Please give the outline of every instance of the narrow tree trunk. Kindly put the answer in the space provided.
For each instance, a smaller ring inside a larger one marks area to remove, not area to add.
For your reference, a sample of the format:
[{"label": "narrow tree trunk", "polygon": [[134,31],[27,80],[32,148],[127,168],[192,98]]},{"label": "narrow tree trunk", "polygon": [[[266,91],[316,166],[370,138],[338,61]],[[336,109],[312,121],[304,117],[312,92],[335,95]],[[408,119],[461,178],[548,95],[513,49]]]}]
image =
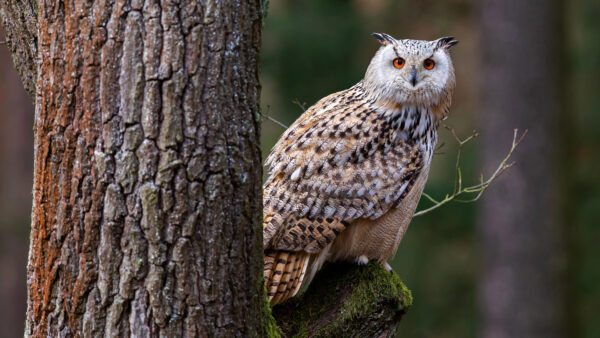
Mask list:
[{"label": "narrow tree trunk", "polygon": [[6,31],[6,42],[12,56],[14,64],[21,78],[24,88],[32,99],[35,97],[35,87],[37,75],[37,68],[36,64],[37,54],[37,1],[33,0],[0,0],[0,16],[4,27]]},{"label": "narrow tree trunk", "polygon": [[565,334],[563,321],[565,308],[563,277],[564,265],[564,241],[560,210],[560,177],[557,171],[562,165],[558,159],[565,134],[557,123],[561,116],[563,84],[560,73],[563,66],[560,47],[563,43],[560,5],[559,1],[511,0],[482,0],[480,15],[482,58],[481,82],[484,161],[489,170],[508,148],[513,128],[528,129],[529,133],[514,154],[515,166],[485,195],[479,226],[483,253],[480,297],[482,316],[482,337],[561,337]]},{"label": "narrow tree trunk", "polygon": [[33,336],[249,336],[264,333],[264,297],[259,277],[261,273],[260,198],[261,170],[258,143],[259,114],[258,53],[260,45],[261,5],[259,1],[242,2],[186,1],[179,3],[151,1],[89,2],[74,0],[40,2],[37,44],[39,51],[35,127],[34,203],[28,273],[29,292],[26,335]]}]

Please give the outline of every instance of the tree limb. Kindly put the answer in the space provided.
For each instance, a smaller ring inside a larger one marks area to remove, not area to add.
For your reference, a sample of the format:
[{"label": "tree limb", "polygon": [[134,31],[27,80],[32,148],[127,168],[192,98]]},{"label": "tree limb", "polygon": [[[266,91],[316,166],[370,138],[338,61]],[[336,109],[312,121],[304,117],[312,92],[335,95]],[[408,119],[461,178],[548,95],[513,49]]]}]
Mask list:
[{"label": "tree limb", "polygon": [[381,264],[373,262],[363,267],[354,264],[340,262],[326,264],[319,272],[305,293],[273,308],[273,314],[283,335],[287,337],[297,336],[320,337],[388,337],[393,336],[400,320],[412,303],[411,293],[396,274],[387,272]]}]

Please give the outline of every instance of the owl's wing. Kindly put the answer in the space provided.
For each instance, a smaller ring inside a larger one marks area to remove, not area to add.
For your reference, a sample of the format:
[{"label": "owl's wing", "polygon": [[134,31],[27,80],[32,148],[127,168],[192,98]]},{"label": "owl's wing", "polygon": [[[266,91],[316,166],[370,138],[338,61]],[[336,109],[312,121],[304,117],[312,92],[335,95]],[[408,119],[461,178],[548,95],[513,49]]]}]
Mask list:
[{"label": "owl's wing", "polygon": [[399,204],[412,188],[421,170],[423,163],[423,155],[418,145],[397,134],[392,126],[396,121],[389,121],[383,118],[367,104],[354,101],[342,92],[322,100],[306,112],[282,137],[267,160],[270,170],[270,176],[264,187],[264,208],[263,233],[265,249],[270,249],[318,253],[335,239],[337,235],[353,220],[360,218],[376,219]]}]

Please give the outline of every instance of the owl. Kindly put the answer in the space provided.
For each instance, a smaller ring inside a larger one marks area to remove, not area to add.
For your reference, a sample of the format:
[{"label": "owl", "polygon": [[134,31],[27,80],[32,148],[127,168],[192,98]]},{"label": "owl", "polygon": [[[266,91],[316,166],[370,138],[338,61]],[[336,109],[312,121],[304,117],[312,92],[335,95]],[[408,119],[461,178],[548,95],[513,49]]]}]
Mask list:
[{"label": "owl", "polygon": [[373,33],[381,45],[372,59],[362,80],[350,88],[325,97],[305,111],[281,137],[266,160],[269,175],[264,187],[263,201],[264,207],[263,230],[264,258],[264,276],[268,297],[272,306],[296,295],[303,286],[308,284],[325,261],[345,260],[365,264],[371,260],[379,261],[391,272],[387,259],[394,255],[414,213],[426,182],[437,137],[438,122],[447,116],[455,84],[454,70],[449,49],[458,42],[451,36],[432,41],[410,40],[397,40],[386,34]]}]

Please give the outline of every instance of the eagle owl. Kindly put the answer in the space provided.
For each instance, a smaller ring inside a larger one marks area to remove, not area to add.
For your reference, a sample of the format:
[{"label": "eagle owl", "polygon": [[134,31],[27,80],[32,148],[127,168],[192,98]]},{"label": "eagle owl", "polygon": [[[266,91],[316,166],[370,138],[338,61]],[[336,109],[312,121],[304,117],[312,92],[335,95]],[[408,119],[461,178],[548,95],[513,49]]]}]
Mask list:
[{"label": "eagle owl", "polygon": [[397,40],[386,34],[374,35],[381,45],[369,64],[364,79],[348,89],[327,96],[305,111],[281,137],[266,160],[269,176],[264,186],[264,210],[263,229],[264,251],[264,277],[269,300],[272,306],[294,296],[303,286],[308,284],[325,261],[348,260],[363,264],[375,259],[390,269],[387,259],[394,255],[413,215],[427,179],[436,140],[438,123],[447,116],[455,83],[455,77],[449,49],[458,42],[449,36],[432,41],[410,40]]}]

